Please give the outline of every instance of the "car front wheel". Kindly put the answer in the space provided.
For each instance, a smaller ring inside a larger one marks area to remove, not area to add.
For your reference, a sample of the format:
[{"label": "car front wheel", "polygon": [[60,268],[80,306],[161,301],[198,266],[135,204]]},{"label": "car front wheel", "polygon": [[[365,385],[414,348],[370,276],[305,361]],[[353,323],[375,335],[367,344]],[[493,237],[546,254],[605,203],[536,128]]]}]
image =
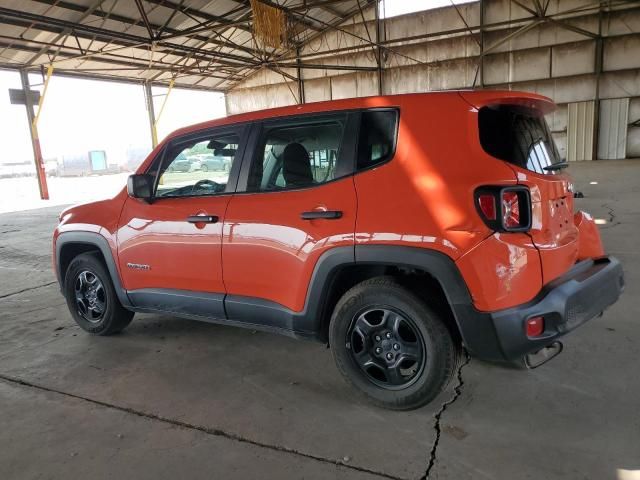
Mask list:
[{"label": "car front wheel", "polygon": [[443,390],[451,379],[458,363],[460,351],[443,321],[424,301],[390,277],[378,277],[361,283],[346,292],[336,305],[331,321],[329,334],[332,351],[338,369],[348,382],[370,401],[382,407],[397,410],[408,410],[420,407],[430,402]]},{"label": "car front wheel", "polygon": [[72,316],[78,325],[87,332],[98,335],[108,335],[120,332],[131,322],[134,313],[124,308],[119,301],[109,275],[104,265],[94,253],[84,253],[74,258],[67,269],[64,280],[64,292],[67,303]]}]

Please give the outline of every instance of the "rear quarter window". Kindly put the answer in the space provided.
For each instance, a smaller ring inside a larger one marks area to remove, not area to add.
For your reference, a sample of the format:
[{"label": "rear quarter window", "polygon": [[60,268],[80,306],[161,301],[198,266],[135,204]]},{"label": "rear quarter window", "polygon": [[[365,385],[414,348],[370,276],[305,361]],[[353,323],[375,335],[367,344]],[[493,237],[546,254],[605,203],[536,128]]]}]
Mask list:
[{"label": "rear quarter window", "polygon": [[357,170],[361,170],[384,163],[392,158],[395,150],[397,131],[397,122],[398,114],[397,110],[370,110],[372,111],[362,111],[361,118],[357,164]]},{"label": "rear quarter window", "polygon": [[548,126],[542,114],[534,109],[516,106],[503,106],[482,107],[479,112],[479,134],[482,147],[489,155],[525,169],[542,174],[555,173],[544,168],[562,161]]}]

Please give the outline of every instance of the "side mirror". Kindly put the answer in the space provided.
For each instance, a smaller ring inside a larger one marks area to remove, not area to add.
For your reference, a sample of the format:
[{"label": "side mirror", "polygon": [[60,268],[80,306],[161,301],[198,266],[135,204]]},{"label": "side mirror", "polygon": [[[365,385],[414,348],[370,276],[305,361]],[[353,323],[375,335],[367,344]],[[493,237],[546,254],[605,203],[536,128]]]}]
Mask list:
[{"label": "side mirror", "polygon": [[134,198],[140,198],[149,201],[152,195],[154,176],[147,174],[135,174],[128,177],[127,186],[128,195]]}]

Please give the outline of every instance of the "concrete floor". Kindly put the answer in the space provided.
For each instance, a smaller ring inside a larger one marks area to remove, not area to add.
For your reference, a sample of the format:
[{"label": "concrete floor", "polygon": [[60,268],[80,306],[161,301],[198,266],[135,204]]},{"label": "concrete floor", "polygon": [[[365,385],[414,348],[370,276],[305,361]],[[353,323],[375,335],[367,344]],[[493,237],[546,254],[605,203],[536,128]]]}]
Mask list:
[{"label": "concrete floor", "polygon": [[[433,459],[429,479],[600,479],[623,478],[619,470],[640,470],[640,384],[639,380],[640,249],[640,161],[600,162],[571,166],[577,187],[587,196],[576,204],[608,222],[601,228],[608,251],[623,260],[628,288],[620,301],[604,314],[566,338],[564,353],[536,371],[510,370],[473,360],[460,371],[461,384],[457,398],[452,386],[429,406],[407,414],[382,410],[355,399],[336,371],[329,350],[318,344],[300,342],[280,336],[153,315],[139,315],[122,335],[104,338],[89,336],[75,326],[60,295],[50,267],[50,236],[60,207],[0,215],[0,479],[29,478],[306,478],[387,478],[416,479],[422,477]],[[437,423],[433,416],[448,404]]]}]

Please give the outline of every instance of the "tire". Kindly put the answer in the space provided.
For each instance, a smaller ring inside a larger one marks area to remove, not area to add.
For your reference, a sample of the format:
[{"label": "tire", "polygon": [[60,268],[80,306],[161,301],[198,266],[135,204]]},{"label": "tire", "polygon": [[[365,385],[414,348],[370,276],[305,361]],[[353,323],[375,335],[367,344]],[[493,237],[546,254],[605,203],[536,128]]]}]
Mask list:
[{"label": "tire", "polygon": [[204,163],[201,167],[201,171],[204,172],[208,172],[208,166],[205,164]]},{"label": "tire", "polygon": [[[453,376],[459,362],[460,348],[454,341],[450,332],[439,316],[421,299],[390,277],[377,277],[358,284],[345,293],[336,305],[330,323],[329,338],[333,356],[339,371],[355,390],[377,406],[394,410],[411,410],[425,405],[434,399],[447,385]],[[370,333],[362,335],[368,328]]]},{"label": "tire", "polygon": [[90,333],[103,336],[118,333],[128,326],[135,314],[124,308],[119,301],[109,274],[104,265],[97,255],[93,253],[83,253],[74,258],[71,262],[65,274],[64,281],[64,293],[70,313],[77,324],[84,330]]}]

